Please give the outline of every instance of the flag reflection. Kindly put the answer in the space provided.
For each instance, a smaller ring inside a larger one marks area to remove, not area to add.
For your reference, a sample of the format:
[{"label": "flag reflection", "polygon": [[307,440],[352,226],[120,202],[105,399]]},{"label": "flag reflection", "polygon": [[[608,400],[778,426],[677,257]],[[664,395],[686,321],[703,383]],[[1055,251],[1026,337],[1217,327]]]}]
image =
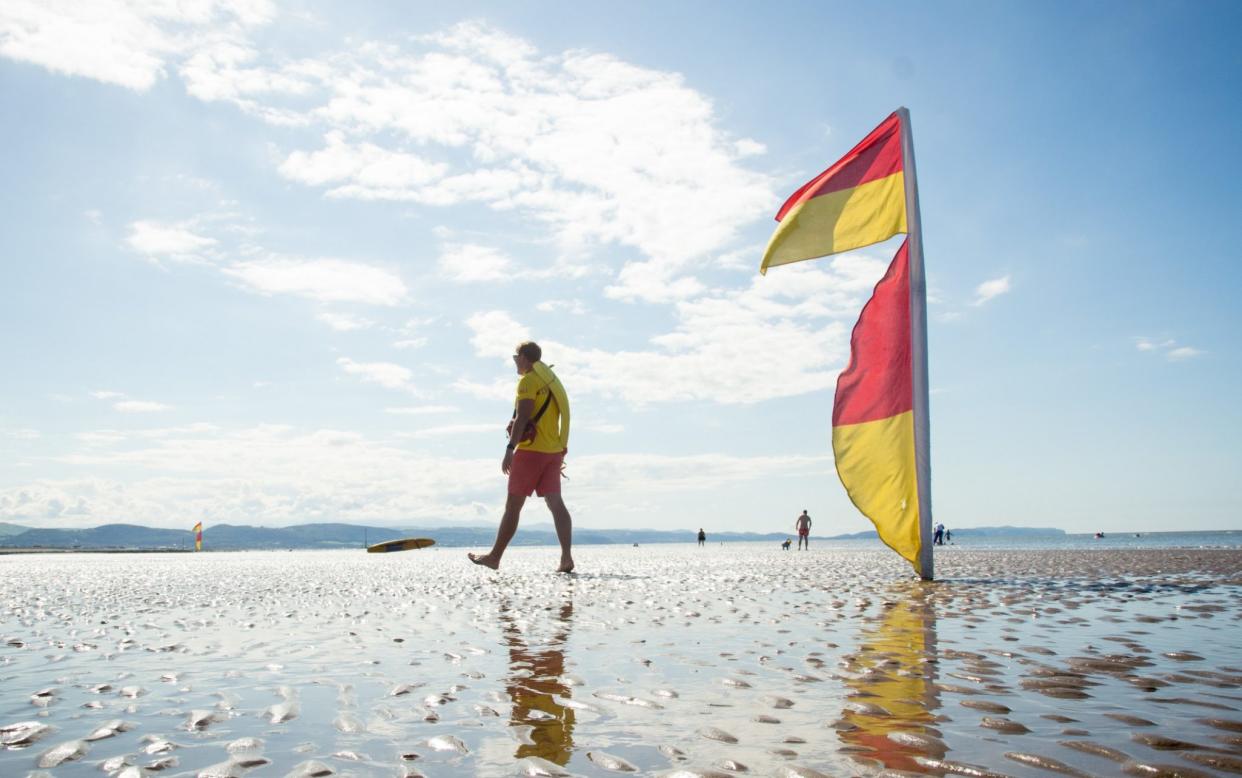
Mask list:
[{"label": "flag reflection", "polygon": [[857,761],[881,764],[885,769],[918,772],[927,770],[915,760],[916,755],[942,759],[945,751],[935,727],[935,712],[940,706],[936,682],[936,634],[934,609],[928,598],[928,583],[912,582],[891,591],[881,613],[861,633],[858,650],[847,658],[848,701],[842,719],[837,726],[839,736]]}]

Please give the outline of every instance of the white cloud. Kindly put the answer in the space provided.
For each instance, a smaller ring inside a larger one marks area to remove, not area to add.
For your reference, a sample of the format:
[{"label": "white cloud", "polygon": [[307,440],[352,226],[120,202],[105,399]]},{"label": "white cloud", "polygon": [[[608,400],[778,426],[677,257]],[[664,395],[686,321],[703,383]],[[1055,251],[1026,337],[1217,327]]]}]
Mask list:
[{"label": "white cloud", "polygon": [[1203,354],[1201,350],[1191,347],[1184,346],[1174,348],[1169,351],[1167,355],[1169,359],[1174,361],[1188,359]]},{"label": "white cloud", "polygon": [[214,239],[196,234],[189,229],[187,225],[178,224],[174,225],[163,224],[153,221],[141,220],[129,224],[130,231],[126,240],[127,246],[153,260],[166,259],[177,261],[194,261],[202,259],[201,253],[217,244]]},{"label": "white cloud", "polygon": [[227,101],[273,124],[295,126],[307,124],[307,119],[295,111],[262,103],[261,98],[272,99],[306,94],[314,88],[316,68],[313,63],[299,62],[288,63],[276,68],[258,66],[259,52],[242,36],[235,31],[231,34],[216,33],[186,57],[178,69],[188,93],[204,101]]},{"label": "white cloud", "polygon": [[453,437],[483,433],[490,433],[499,437],[503,437],[503,427],[495,423],[465,423],[459,424],[436,426],[408,432],[397,433],[399,437],[406,437],[412,439],[422,439],[440,437]]},{"label": "white cloud", "polygon": [[[447,204],[474,202],[499,210],[519,209],[550,229],[567,256],[601,244],[621,244],[674,269],[689,267],[732,240],[742,226],[768,215],[776,203],[770,177],[739,166],[740,159],[764,152],[763,145],[719,130],[711,101],[686,85],[679,74],[641,68],[606,54],[581,51],[544,55],[527,42],[480,23],[465,23],[417,40],[414,47],[362,42],[343,53],[281,66],[239,65],[253,59],[249,50],[225,50],[225,57],[198,56],[188,80],[192,92],[203,99],[229,100],[276,123],[308,122],[323,128],[325,142],[319,149],[290,151],[279,168],[289,180],[324,189],[327,196]],[[297,113],[262,94],[280,81],[278,92],[299,94]]]},{"label": "white cloud", "polygon": [[196,422],[190,424],[177,426],[138,430],[130,433],[137,437],[152,439],[157,438],[164,438],[192,434],[203,434],[207,435],[220,432],[221,428],[214,424],[203,422]]},{"label": "white cloud", "polygon": [[374,326],[374,322],[364,318],[349,314],[326,312],[322,312],[316,315],[317,319],[335,330],[344,332],[368,329]]},{"label": "white cloud", "polygon": [[386,413],[397,415],[429,415],[454,413],[458,411],[457,407],[449,405],[424,405],[420,406],[391,407],[385,409]]},{"label": "white cloud", "polygon": [[113,404],[113,408],[118,411],[126,413],[156,413],[168,410],[172,407],[163,403],[151,401],[131,400],[122,400]]},{"label": "white cloud", "polygon": [[751,139],[740,139],[734,143],[734,149],[739,156],[745,157],[765,154],[767,150],[764,144]]},{"label": "white cloud", "polygon": [[460,282],[507,281],[514,277],[512,260],[503,252],[491,247],[474,244],[456,244],[444,247],[439,258],[440,271],[449,279]]},{"label": "white cloud", "polygon": [[396,330],[399,339],[393,342],[393,348],[404,350],[420,348],[424,346],[429,342],[429,337],[420,333],[436,320],[433,318],[414,318],[408,320]]},{"label": "white cloud", "polygon": [[684,456],[669,456],[647,453],[573,457],[571,463],[576,495],[580,489],[585,497],[610,497],[616,494],[639,494],[650,491],[669,493],[717,489],[724,486],[780,476],[821,474],[832,469],[832,456],[760,456],[750,457],[716,453]]},{"label": "white cloud", "polygon": [[[848,356],[848,334],[867,296],[888,265],[884,260],[863,252],[835,257],[828,263],[790,265],[761,278],[757,276],[747,289],[714,292],[676,303],[677,323],[673,330],[650,338],[646,348],[615,351],[579,348],[553,338],[538,337],[546,359],[558,365],[557,371],[572,393],[623,399],[632,405],[709,399],[721,403],[748,403],[830,389]],[[467,318],[475,354],[481,357],[507,358],[516,344],[527,337],[528,329],[505,311],[485,311]],[[495,399],[512,396],[512,381],[480,384],[462,378],[453,388],[481,398]]]},{"label": "white cloud", "polygon": [[117,400],[112,405],[114,410],[125,413],[155,413],[170,410],[172,406],[162,403],[153,401],[135,400],[130,398],[124,393],[106,390],[89,392],[92,397],[102,400]]},{"label": "white cloud", "polygon": [[59,73],[85,77],[143,92],[165,75],[165,61],[192,51],[212,37],[237,37],[246,29],[267,23],[274,15],[273,5],[265,0],[196,0],[192,2],[126,2],[122,0],[93,0],[84,3],[73,0],[8,0],[0,6],[0,56],[32,63]]},{"label": "white cloud", "polygon": [[570,300],[547,300],[539,303],[535,306],[537,310],[547,313],[562,311],[575,315],[582,315],[587,313],[588,309],[581,300],[575,299]]},{"label": "white cloud", "polygon": [[572,428],[576,431],[582,430],[596,432],[604,434],[615,434],[623,432],[625,428],[622,424],[599,422],[593,422],[584,424],[575,424]]},{"label": "white cloud", "polygon": [[467,319],[466,325],[473,333],[471,342],[476,354],[480,356],[511,357],[516,346],[520,343],[530,339],[530,331],[504,311],[488,311],[474,314]]},{"label": "white cloud", "polygon": [[337,360],[337,364],[348,374],[359,376],[365,382],[377,384],[386,388],[414,392],[414,388],[411,382],[413,375],[412,371],[407,368],[393,363],[381,362],[360,363],[343,357]]},{"label": "white cloud", "polygon": [[351,146],[345,142],[344,132],[334,131],[326,135],[327,147],[315,152],[292,152],[278,170],[288,179],[312,186],[333,185],[327,195],[368,200],[415,200],[422,185],[443,177],[449,168],[446,164],[430,162],[414,154],[387,150],[372,143],[363,143]]},{"label": "white cloud", "polygon": [[979,306],[996,297],[1010,291],[1011,287],[1010,276],[1006,276],[986,281],[980,284],[976,289],[976,298],[973,305]]},{"label": "white cloud", "polygon": [[[39,526],[90,526],[123,520],[152,526],[183,526],[177,516],[204,517],[209,524],[223,522],[275,525],[331,520],[405,524],[475,518],[481,506],[499,512],[505,485],[494,458],[450,458],[434,447],[421,450],[351,432],[331,429],[305,430],[276,425],[263,426],[209,431],[173,430],[160,437],[140,438],[125,446],[88,445],[56,458],[62,466],[92,472],[132,472],[132,478],[71,477],[35,480],[0,490],[0,520]],[[708,495],[725,486],[831,472],[831,457],[702,455],[678,457],[646,453],[571,457],[574,503],[607,505],[619,494],[698,492]]]},{"label": "white cloud", "polygon": [[81,442],[89,446],[108,446],[123,442],[127,439],[127,435],[118,431],[105,430],[78,433],[74,436]]},{"label": "white cloud", "polygon": [[[543,54],[526,41],[479,22],[466,22],[402,45],[362,41],[341,52],[312,59],[283,59],[251,44],[252,33],[275,17],[275,6],[263,0],[198,0],[188,3],[43,3],[15,0],[0,10],[0,53],[57,70],[146,90],[175,64],[189,92],[202,100],[231,102],[271,123],[316,125],[326,138],[321,149],[289,151],[279,168],[282,175],[335,197],[443,203],[475,202],[497,210],[516,210],[551,231],[572,272],[583,272],[595,247],[616,243],[636,250],[611,293],[622,300],[682,300],[703,290],[688,272],[731,242],[743,226],[767,215],[776,203],[771,177],[740,166],[741,159],[764,152],[762,144],[721,130],[711,100],[686,85],[680,74],[640,67],[604,53],[576,50]],[[183,226],[135,223],[130,244],[148,256],[190,257],[212,247],[211,240]],[[224,270],[257,291],[301,293],[316,299],[347,299],[326,295],[321,284],[307,288],[290,283],[286,266],[269,261],[235,263]],[[494,280],[501,267],[494,258],[476,272]]]},{"label": "white cloud", "polygon": [[406,298],[407,290],[401,279],[393,272],[361,263],[336,259],[303,259],[279,257],[237,262],[221,268],[222,272],[234,279],[248,289],[265,295],[290,294],[326,302],[353,302],[381,306],[395,306]]},{"label": "white cloud", "polygon": [[477,399],[488,400],[513,400],[516,381],[516,373],[514,378],[496,378],[489,384],[481,383],[467,379],[458,379],[451,385],[451,389],[456,393],[468,395]]},{"label": "white cloud", "polygon": [[[230,212],[208,212],[177,224],[165,224],[150,220],[132,222],[126,244],[154,261],[166,259],[182,262],[206,262],[245,289],[264,295],[287,294],[325,302],[359,303],[380,306],[394,306],[406,301],[407,288],[397,273],[385,268],[340,258],[308,258],[282,255],[247,242],[244,238],[255,229]],[[316,318],[341,332],[372,327],[374,322],[348,314],[325,312]],[[223,243],[215,237],[194,232],[198,225],[214,225],[219,236],[235,241],[242,235],[241,244]],[[245,259],[225,259],[231,255],[242,255]]]},{"label": "white cloud", "polygon": [[0,431],[0,435],[15,440],[35,440],[41,438],[41,434],[39,430],[26,428],[14,429]]},{"label": "white cloud", "polygon": [[1158,340],[1140,336],[1134,338],[1136,348],[1140,351],[1154,353],[1162,353],[1170,361],[1181,361],[1201,356],[1204,352],[1200,349],[1188,346],[1179,346],[1176,340],[1168,338]]},{"label": "white cloud", "polygon": [[676,267],[667,263],[651,261],[626,263],[618,274],[617,283],[606,288],[605,295],[610,298],[628,301],[641,301],[655,303],[667,303],[686,299],[701,293],[704,289],[703,285],[694,278],[686,276],[674,277]]}]

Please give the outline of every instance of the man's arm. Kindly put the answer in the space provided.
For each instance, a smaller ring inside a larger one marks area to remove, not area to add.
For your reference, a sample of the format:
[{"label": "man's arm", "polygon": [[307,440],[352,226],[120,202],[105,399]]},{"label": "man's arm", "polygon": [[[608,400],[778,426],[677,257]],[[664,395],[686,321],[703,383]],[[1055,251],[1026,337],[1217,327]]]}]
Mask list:
[{"label": "man's arm", "polygon": [[507,475],[511,465],[514,451],[521,440],[523,432],[533,415],[534,399],[522,399],[517,402],[517,412],[512,429],[511,437],[502,462],[502,472]]}]

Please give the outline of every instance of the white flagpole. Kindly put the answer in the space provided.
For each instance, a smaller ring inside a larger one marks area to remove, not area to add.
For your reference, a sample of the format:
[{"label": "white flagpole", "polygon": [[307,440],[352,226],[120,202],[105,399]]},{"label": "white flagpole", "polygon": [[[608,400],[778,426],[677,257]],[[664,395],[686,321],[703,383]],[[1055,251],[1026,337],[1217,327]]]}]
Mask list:
[{"label": "white flagpole", "polygon": [[913,411],[920,540],[919,564],[923,580],[934,580],[934,574],[929,440],[930,436],[926,308],[926,288],[919,203],[913,141],[908,108],[901,107],[897,112],[900,120],[906,205],[909,262]]}]

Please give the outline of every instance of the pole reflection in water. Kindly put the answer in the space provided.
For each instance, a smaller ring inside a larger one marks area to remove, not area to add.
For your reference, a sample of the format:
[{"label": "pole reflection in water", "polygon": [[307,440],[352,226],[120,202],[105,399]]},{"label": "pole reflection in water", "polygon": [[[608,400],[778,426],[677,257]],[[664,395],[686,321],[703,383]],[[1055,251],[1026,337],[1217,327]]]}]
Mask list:
[{"label": "pole reflection in water", "polygon": [[862,631],[857,652],[847,657],[849,699],[842,719],[837,725],[839,736],[856,761],[882,765],[885,769],[923,772],[927,769],[914,760],[916,756],[943,759],[946,749],[934,724],[936,711],[940,706],[935,673],[937,653],[935,616],[932,603],[928,601],[928,583],[912,582],[890,591],[881,611]]},{"label": "pole reflection in water", "polygon": [[[572,601],[567,599],[558,608],[554,608],[551,624],[541,624],[533,619],[527,626],[528,633],[524,634],[507,601],[501,601],[500,616],[504,640],[509,649],[509,674],[504,682],[512,704],[510,727],[528,727],[530,742],[519,745],[515,758],[538,757],[562,766],[568,763],[573,746],[574,710],[559,703],[556,698],[570,699],[572,689],[561,680],[565,670],[564,645],[568,639],[573,611]],[[549,625],[553,634],[541,639],[538,635]]]}]

